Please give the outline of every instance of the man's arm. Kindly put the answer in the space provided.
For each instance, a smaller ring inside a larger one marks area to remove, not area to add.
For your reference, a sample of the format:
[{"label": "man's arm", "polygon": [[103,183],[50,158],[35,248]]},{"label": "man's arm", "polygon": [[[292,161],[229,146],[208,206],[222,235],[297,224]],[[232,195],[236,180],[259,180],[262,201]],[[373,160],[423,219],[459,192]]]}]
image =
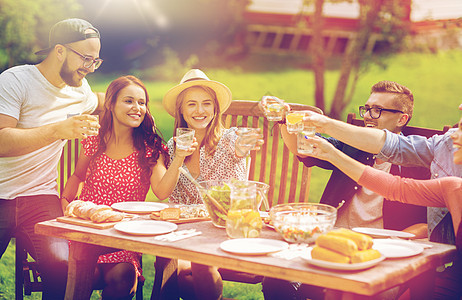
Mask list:
[{"label": "man's arm", "polygon": [[316,127],[316,131],[320,133],[324,133],[337,139],[353,147],[369,153],[376,154],[380,152],[386,140],[386,133],[382,130],[357,126],[333,119],[326,116],[315,113],[310,113],[303,118],[306,125]]},{"label": "man's arm", "polygon": [[97,121],[95,117],[88,115],[81,115],[72,117],[66,120],[38,127],[25,129],[20,128],[16,128],[18,121],[14,118],[8,115],[0,114],[0,157],[9,157],[27,154],[46,146],[60,139],[71,139],[80,138],[90,134],[95,134],[92,129],[96,125],[90,121]]},{"label": "man's arm", "polygon": [[93,115],[100,115],[103,111],[104,109],[105,93],[99,92],[95,92],[95,94],[97,97],[98,101],[98,105],[94,112],[93,111]]}]

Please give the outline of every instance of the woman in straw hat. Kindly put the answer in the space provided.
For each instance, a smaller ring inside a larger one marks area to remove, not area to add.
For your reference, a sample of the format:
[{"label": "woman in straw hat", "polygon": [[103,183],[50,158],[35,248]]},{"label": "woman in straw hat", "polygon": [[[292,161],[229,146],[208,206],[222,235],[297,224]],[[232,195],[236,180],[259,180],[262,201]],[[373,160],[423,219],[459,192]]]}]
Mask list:
[{"label": "woman in straw hat", "polygon": [[[225,129],[222,120],[222,114],[231,105],[232,95],[228,87],[219,82],[210,80],[201,70],[192,69],[184,75],[179,85],[172,88],[166,93],[163,99],[163,105],[167,112],[175,118],[174,132],[181,127],[187,127],[195,130],[195,137],[200,149],[186,158],[183,167],[194,178],[198,181],[209,180],[223,180],[230,179],[247,180],[245,157],[240,157],[235,148],[235,142],[238,137],[236,133],[237,128]],[[180,295],[186,299],[220,299],[222,295],[222,281],[217,267],[205,266],[183,261],[179,266]],[[185,204],[195,204],[202,203],[201,197],[193,183],[181,173],[177,185],[170,197],[170,202]],[[175,158],[175,141],[172,137],[167,143],[171,159]],[[262,142],[260,140],[254,150],[258,150]]]}]

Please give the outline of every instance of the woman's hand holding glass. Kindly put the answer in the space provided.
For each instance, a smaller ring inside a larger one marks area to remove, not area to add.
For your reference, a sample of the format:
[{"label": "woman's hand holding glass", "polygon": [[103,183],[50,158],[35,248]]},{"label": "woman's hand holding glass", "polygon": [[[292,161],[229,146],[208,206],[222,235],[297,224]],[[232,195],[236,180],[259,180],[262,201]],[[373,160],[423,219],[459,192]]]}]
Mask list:
[{"label": "woman's hand holding glass", "polygon": [[[193,154],[197,149],[199,145],[195,137],[194,136],[191,146],[187,149],[176,147],[175,151],[175,155],[179,157],[183,157],[184,158]],[[176,139],[179,137],[173,137],[173,138],[176,144]]]},{"label": "woman's hand holding glass", "polygon": [[325,139],[318,136],[305,136],[305,138],[312,148],[312,151],[308,154],[304,154],[312,157],[332,162],[333,157],[336,155],[336,151],[339,151],[333,145]]},{"label": "woman's hand holding glass", "polygon": [[264,143],[263,137],[261,133],[261,128],[241,127],[236,132],[238,136],[235,143],[235,150],[236,156],[241,158],[246,157],[250,155],[250,151],[256,151],[260,150],[260,146]]}]

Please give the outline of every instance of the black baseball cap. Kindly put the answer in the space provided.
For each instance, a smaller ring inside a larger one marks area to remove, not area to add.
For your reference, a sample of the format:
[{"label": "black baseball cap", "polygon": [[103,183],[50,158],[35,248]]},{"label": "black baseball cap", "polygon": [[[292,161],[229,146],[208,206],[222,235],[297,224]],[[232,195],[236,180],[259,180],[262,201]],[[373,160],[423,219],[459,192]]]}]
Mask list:
[{"label": "black baseball cap", "polygon": [[[75,42],[91,38],[100,38],[100,34],[98,30],[92,25],[87,21],[81,19],[73,18],[60,21],[51,27],[49,35],[49,47],[45,49],[35,52],[36,55],[44,55],[48,54],[53,47],[58,44],[66,44]],[[95,32],[88,33],[84,33],[87,29],[91,29]]]}]

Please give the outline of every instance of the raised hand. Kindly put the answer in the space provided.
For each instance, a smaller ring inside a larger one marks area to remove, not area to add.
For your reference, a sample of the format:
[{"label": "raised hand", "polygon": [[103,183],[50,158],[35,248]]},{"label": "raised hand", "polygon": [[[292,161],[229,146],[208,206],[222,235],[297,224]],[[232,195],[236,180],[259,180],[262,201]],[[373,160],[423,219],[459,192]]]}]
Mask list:
[{"label": "raised hand", "polygon": [[93,115],[84,114],[82,115],[72,116],[65,120],[60,122],[59,126],[57,126],[57,134],[59,138],[64,139],[68,139],[85,138],[91,135],[97,135],[100,127],[98,117]]}]

